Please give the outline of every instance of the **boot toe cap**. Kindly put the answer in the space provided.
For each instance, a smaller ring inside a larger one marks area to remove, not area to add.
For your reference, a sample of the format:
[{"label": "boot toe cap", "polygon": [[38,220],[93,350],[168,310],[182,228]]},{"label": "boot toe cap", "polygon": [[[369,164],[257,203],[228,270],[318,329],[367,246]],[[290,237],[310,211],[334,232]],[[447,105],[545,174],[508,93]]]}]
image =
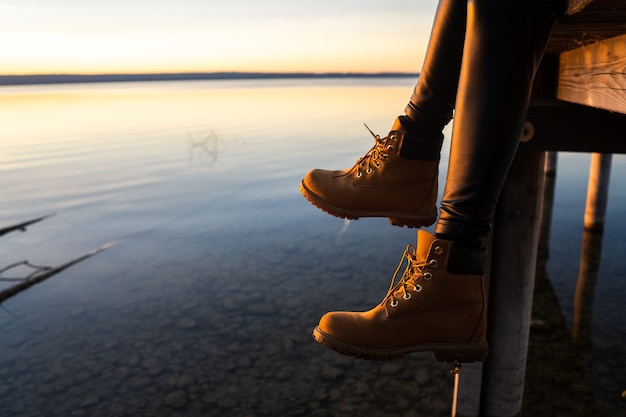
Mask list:
[{"label": "boot toe cap", "polygon": [[344,171],[316,169],[313,169],[306,174],[302,182],[305,187],[310,191],[320,195],[324,195],[334,190],[337,186],[336,178],[346,175]]},{"label": "boot toe cap", "polygon": [[329,335],[335,336],[340,335],[345,332],[346,328],[350,326],[345,323],[345,313],[341,312],[329,312],[324,314],[320,320],[318,327],[321,331]]}]

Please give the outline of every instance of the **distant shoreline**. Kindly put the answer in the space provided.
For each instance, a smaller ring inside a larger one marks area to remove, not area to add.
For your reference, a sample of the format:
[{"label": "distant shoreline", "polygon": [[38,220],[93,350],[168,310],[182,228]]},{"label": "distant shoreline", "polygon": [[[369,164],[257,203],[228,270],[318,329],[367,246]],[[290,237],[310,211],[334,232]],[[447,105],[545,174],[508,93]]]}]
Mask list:
[{"label": "distant shoreline", "polygon": [[321,79],[344,78],[374,78],[417,77],[419,73],[397,73],[393,72],[377,73],[276,73],[254,72],[203,72],[199,73],[156,73],[134,74],[91,74],[87,75],[73,74],[14,75],[8,75],[0,76],[0,86],[32,85],[43,84],[93,83],[120,82],[163,81],[198,80],[228,80],[283,79]]}]

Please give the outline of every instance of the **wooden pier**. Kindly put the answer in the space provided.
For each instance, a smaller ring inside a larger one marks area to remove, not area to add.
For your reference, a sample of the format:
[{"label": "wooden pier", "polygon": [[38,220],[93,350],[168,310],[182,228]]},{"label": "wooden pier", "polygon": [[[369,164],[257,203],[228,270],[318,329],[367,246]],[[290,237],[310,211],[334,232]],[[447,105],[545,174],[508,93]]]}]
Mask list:
[{"label": "wooden pier", "polygon": [[[609,158],[600,154],[626,153],[626,0],[570,0],[568,12],[557,24],[552,34],[536,80],[525,132],[499,202],[494,222],[491,266],[489,276],[489,317],[488,334],[490,353],[486,363],[464,366],[460,378],[456,417],[513,417],[521,415],[532,303],[542,211],[545,171],[546,151],[567,151],[596,153],[595,161]],[[600,193],[596,205],[606,205],[606,197]]]}]

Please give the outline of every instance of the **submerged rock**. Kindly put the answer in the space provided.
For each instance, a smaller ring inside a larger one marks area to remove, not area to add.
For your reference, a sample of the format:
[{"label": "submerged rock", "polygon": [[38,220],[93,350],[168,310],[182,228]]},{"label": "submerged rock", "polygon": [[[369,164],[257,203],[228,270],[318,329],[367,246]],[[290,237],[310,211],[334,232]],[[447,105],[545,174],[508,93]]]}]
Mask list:
[{"label": "submerged rock", "polygon": [[182,390],[175,390],[165,396],[164,401],[167,406],[178,409],[185,407],[188,401],[188,395],[186,391]]}]

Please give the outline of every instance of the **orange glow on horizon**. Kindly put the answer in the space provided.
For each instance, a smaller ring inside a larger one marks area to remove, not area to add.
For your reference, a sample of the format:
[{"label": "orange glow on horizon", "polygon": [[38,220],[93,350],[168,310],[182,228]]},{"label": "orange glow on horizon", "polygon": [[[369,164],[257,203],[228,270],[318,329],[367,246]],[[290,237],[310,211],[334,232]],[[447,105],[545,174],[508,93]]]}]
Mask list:
[{"label": "orange glow on horizon", "polygon": [[232,18],[235,4],[210,7],[199,2],[181,1],[177,10],[174,5],[155,5],[154,10],[142,10],[139,5],[123,3],[136,15],[120,13],[120,2],[104,3],[88,7],[64,0],[60,0],[58,7],[35,3],[31,6],[0,6],[0,60],[2,64],[0,75],[149,73],[216,72],[403,72],[412,73],[419,72],[425,51],[432,22],[432,14],[412,14],[400,9],[378,5],[356,10],[344,10],[342,15],[333,15],[334,6],[321,6],[313,15],[294,2],[293,10],[268,11],[269,4],[263,7],[247,2],[246,7],[258,7],[262,17],[246,14]]},{"label": "orange glow on horizon", "polygon": [[72,51],[52,51],[52,53],[37,53],[26,59],[16,60],[5,60],[0,71],[0,75],[74,74],[141,73],[234,72],[308,72],[315,73],[338,72],[364,72],[368,73],[389,72],[399,72],[414,73],[419,71],[425,50],[415,49],[409,58],[396,59],[407,52],[394,48],[389,48],[371,55],[357,51],[347,51],[343,54],[339,51],[328,51],[324,54],[319,52],[308,55],[281,51],[252,56],[243,52],[224,52],[217,56],[210,51],[199,53],[195,56],[185,55],[176,57],[177,53],[130,56],[128,52],[118,50],[105,54],[95,51],[91,53],[82,53],[79,60]]}]

